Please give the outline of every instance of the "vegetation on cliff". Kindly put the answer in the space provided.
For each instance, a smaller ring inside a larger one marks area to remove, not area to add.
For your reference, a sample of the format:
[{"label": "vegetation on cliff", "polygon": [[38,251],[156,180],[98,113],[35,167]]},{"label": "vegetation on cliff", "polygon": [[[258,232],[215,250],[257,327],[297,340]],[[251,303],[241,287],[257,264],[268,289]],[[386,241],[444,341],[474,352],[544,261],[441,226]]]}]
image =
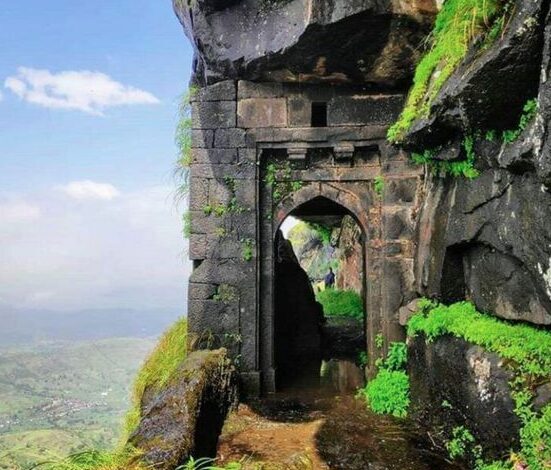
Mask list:
[{"label": "vegetation on cliff", "polygon": [[156,347],[139,371],[134,383],[132,395],[132,401],[131,408],[126,416],[124,429],[126,438],[134,431],[139,423],[141,416],[141,411],[140,406],[143,396],[146,391],[159,391],[174,379],[179,368],[187,354],[187,319],[181,318],[163,334]]},{"label": "vegetation on cliff", "polygon": [[404,109],[399,119],[388,131],[388,137],[391,142],[399,142],[410,128],[416,119],[427,116],[432,102],[445,83],[466,56],[472,43],[482,35],[486,35],[486,41],[495,40],[500,34],[505,25],[511,3],[504,0],[447,0],[439,13],[430,39],[430,48],[416,68],[413,85],[411,89]]},{"label": "vegetation on cliff", "polygon": [[513,372],[514,377],[510,384],[516,405],[515,411],[522,423],[520,434],[521,447],[519,453],[512,453],[510,461],[487,464],[482,461],[476,446],[472,449],[473,457],[477,459],[477,469],[484,470],[527,468],[534,470],[542,470],[551,467],[551,404],[547,404],[540,412],[534,410],[532,404],[535,388],[551,379],[551,332],[542,330],[524,324],[513,324],[482,314],[470,302],[461,302],[448,306],[424,299],[419,304],[420,311],[408,321],[408,335],[424,334],[429,342],[443,335],[452,335],[482,347],[506,360],[503,364]]}]

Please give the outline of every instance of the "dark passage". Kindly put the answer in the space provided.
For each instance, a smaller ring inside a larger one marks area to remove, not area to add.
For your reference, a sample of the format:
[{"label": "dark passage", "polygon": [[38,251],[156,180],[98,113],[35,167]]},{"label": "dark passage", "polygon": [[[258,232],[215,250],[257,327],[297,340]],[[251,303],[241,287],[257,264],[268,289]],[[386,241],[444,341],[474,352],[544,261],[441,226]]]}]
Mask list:
[{"label": "dark passage", "polygon": [[[276,385],[278,390],[293,388],[324,388],[339,392],[353,392],[364,384],[365,380],[361,358],[366,354],[364,300],[360,293],[363,288],[364,245],[362,231],[345,208],[325,198],[319,197],[300,205],[292,214],[299,222],[284,236],[281,230],[277,234],[275,252],[275,325],[275,338]],[[328,274],[331,284],[327,285]]]}]

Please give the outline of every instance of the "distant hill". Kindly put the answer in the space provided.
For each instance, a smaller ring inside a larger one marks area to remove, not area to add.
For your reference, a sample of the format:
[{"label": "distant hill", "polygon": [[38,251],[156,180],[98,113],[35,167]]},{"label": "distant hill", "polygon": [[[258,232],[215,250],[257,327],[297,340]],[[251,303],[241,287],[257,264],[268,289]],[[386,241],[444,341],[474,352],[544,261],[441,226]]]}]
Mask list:
[{"label": "distant hill", "polygon": [[47,341],[68,340],[72,341],[91,340],[118,337],[136,337],[140,338],[156,336],[162,332],[182,314],[174,310],[158,309],[140,311],[127,309],[116,309],[86,310],[71,312],[59,312],[43,310],[20,310],[3,308],[0,312],[0,346],[12,346]]}]

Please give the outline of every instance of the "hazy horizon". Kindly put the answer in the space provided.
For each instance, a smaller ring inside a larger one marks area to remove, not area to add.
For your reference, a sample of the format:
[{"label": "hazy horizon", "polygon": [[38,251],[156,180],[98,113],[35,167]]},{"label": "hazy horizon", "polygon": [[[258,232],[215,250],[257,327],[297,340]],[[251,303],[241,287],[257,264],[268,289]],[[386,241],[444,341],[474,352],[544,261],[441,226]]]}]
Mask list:
[{"label": "hazy horizon", "polygon": [[186,89],[191,68],[191,48],[168,3],[143,0],[124,0],[115,4],[106,0],[85,4],[62,0],[53,0],[46,9],[42,3],[34,0],[23,4],[10,1],[0,13],[0,39],[12,45],[0,57],[0,244],[0,309],[74,311],[89,309],[184,309],[189,266],[181,230],[182,207],[176,207],[173,196],[175,188],[172,171],[177,152],[173,141],[179,98]]}]

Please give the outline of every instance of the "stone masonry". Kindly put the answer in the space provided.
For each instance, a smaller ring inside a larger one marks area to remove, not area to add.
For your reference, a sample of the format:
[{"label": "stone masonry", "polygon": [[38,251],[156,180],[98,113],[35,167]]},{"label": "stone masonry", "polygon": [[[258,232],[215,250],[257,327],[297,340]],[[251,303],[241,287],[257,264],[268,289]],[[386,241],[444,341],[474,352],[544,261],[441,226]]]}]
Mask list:
[{"label": "stone masonry", "polygon": [[[190,187],[191,232],[189,253],[194,265],[189,287],[189,326],[191,341],[195,347],[228,347],[238,362],[245,391],[254,394],[275,390],[274,353],[274,241],[279,226],[288,215],[317,197],[338,204],[355,218],[363,231],[365,264],[364,270],[367,348],[373,372],[375,361],[391,341],[402,340],[405,334],[398,321],[398,310],[416,296],[414,285],[414,229],[424,182],[423,168],[410,164],[406,154],[388,144],[385,139],[387,127],[396,119],[403,102],[402,95],[368,94],[363,88],[237,81],[225,81],[200,89],[192,101],[193,141]],[[379,332],[386,338],[383,350],[376,349],[374,338]]]}]

